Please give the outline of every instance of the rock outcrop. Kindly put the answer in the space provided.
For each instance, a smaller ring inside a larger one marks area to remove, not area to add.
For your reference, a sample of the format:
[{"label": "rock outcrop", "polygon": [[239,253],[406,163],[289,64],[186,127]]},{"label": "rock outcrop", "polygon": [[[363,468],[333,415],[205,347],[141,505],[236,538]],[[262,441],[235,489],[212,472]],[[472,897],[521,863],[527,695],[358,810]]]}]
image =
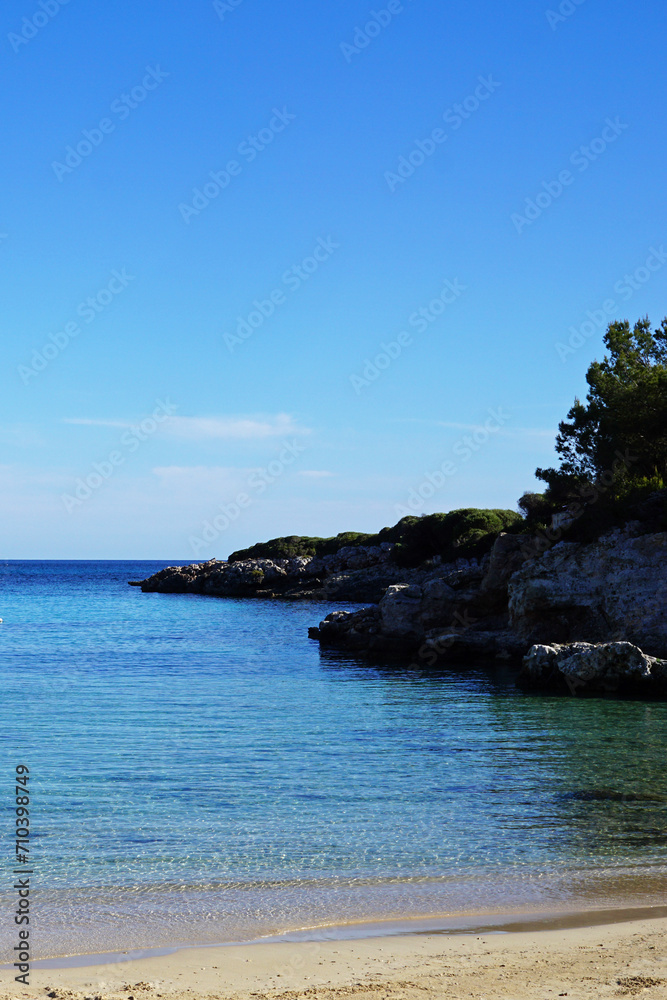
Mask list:
[{"label": "rock outcrop", "polygon": [[511,626],[517,636],[529,645],[575,642],[604,643],[627,640],[654,656],[667,656],[667,533],[638,534],[638,524],[630,524],[623,530],[615,530],[589,545],[561,542],[539,558],[532,559],[510,577],[508,588],[508,603]]},{"label": "rock outcrop", "polygon": [[503,575],[495,554],[497,549],[511,552],[514,559],[519,549],[518,539],[513,538],[510,545],[502,534],[496,541],[492,552],[480,561],[460,559],[453,563],[431,566],[421,571],[421,579],[396,569],[395,573],[403,582],[392,584],[385,592],[377,607],[354,612],[334,612],[308,633],[323,645],[412,660],[415,666],[431,666],[447,660],[452,660],[519,659],[527,647],[511,634],[506,607],[507,577]]},{"label": "rock outcrop", "polygon": [[306,571],[308,560],[297,558],[290,560],[255,559],[237,563],[222,562],[214,559],[204,563],[177,567],[168,567],[140,583],[142,591],[162,593],[188,593],[222,597],[233,596],[273,596],[278,592],[282,593],[291,586],[316,586],[313,576]]},{"label": "rock outcrop", "polygon": [[579,642],[566,644],[534,645],[525,657],[523,667],[517,682],[524,689],[567,691],[573,694],[628,693],[667,694],[667,661],[650,656],[631,643],[621,642],[594,644]]},{"label": "rock outcrop", "polygon": [[[592,691],[662,691],[660,658],[667,655],[667,533],[639,534],[639,525],[629,525],[588,544],[561,542],[542,556],[525,558],[519,536],[499,535],[490,554],[481,563],[453,564],[433,568],[428,577],[420,581],[396,581],[385,593],[376,608],[330,615],[309,633],[323,645],[412,659],[413,664],[430,666],[440,662],[477,662],[497,659],[519,662],[532,646],[535,650],[521,674],[524,686],[569,691],[582,687]],[[560,666],[565,657],[569,663],[563,671]]]},{"label": "rock outcrop", "polygon": [[435,557],[416,569],[401,569],[392,558],[392,545],[346,547],[324,558],[250,559],[233,563],[216,561],[166,569],[139,584],[144,591],[192,593],[218,596],[291,597],[372,604],[358,611],[334,611],[308,633],[322,645],[365,654],[397,657],[423,668],[443,662],[466,663],[498,660],[524,662],[520,680],[524,687],[569,691],[624,692],[631,689],[652,692],[667,690],[667,613],[667,532],[641,533],[641,524],[632,523],[589,544],[562,541],[542,555],[533,555],[523,536],[501,533],[486,557],[445,563]]},{"label": "rock outcrop", "polygon": [[379,546],[346,547],[331,555],[318,559],[307,557],[284,559],[255,558],[236,562],[210,560],[204,563],[166,568],[138,584],[144,592],[173,593],[189,593],[222,597],[232,596],[283,597],[316,597],[332,601],[367,602],[377,603],[396,577],[397,568],[391,559],[392,544],[387,543]]},{"label": "rock outcrop", "polygon": [[[202,594],[211,596],[304,597],[340,602],[379,603],[388,589],[396,583],[422,585],[438,577],[451,586],[460,587],[464,584],[479,584],[483,574],[480,563],[463,559],[451,564],[441,564],[437,558],[417,569],[400,569],[391,557],[393,544],[385,543],[378,546],[349,546],[323,558],[301,557],[286,559],[254,558],[236,562],[221,561],[213,559],[203,563],[169,567],[142,581],[133,583],[145,592]],[[439,605],[436,593],[439,583],[428,598],[437,614]]]}]

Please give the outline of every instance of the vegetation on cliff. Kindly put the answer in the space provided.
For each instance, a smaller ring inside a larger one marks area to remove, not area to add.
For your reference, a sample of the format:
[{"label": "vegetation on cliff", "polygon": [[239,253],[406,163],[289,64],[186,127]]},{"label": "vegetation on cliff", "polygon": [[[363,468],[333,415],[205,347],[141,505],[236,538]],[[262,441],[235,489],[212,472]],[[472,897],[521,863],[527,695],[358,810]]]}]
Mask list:
[{"label": "vegetation on cliff", "polygon": [[[393,544],[392,559],[403,568],[414,567],[438,555],[446,562],[460,557],[478,557],[489,551],[500,531],[531,534],[542,531],[547,546],[561,539],[564,529],[571,540],[590,541],[612,527],[633,519],[644,521],[655,531],[667,528],[667,317],[654,332],[647,317],[631,326],[627,320],[610,324],[603,340],[608,354],[590,365],[586,377],[589,388],[585,404],[577,399],[560,425],[555,447],[561,463],[558,468],[536,469],[536,476],[547,485],[544,493],[526,492],[517,503],[520,511],[467,509],[407,517],[375,534],[346,532],[330,538],[291,536],[273,539],[230,554],[230,563],[252,558],[325,557],[347,547]],[[564,516],[563,526],[553,531],[553,514]]]},{"label": "vegetation on cliff", "polygon": [[237,562],[249,559],[264,558],[279,559],[302,557],[321,557],[333,554],[343,547],[374,544],[375,535],[355,532],[345,532],[336,536],[327,538],[303,536],[288,536],[275,538],[232,553],[229,557],[229,562]]},{"label": "vegetation on cliff", "polygon": [[376,546],[385,543],[394,543],[392,555],[399,567],[414,567],[437,555],[448,562],[460,556],[468,558],[482,555],[491,548],[499,532],[518,529],[523,523],[521,515],[511,510],[486,510],[471,508],[422,516],[406,516],[393,526],[384,528],[376,534],[347,532],[331,538],[317,538],[294,536],[278,538],[232,553],[228,561],[235,562],[253,558],[290,558],[298,556],[321,557],[332,554],[347,546]]},{"label": "vegetation on cliff", "polygon": [[568,536],[578,540],[589,540],[609,528],[633,519],[650,520],[656,529],[667,527],[667,504],[658,494],[665,489],[667,478],[667,319],[653,332],[648,318],[643,318],[631,329],[628,321],[611,323],[603,339],[608,352],[601,362],[595,361],[589,367],[586,377],[589,388],[585,404],[576,398],[565,420],[560,423],[555,449],[560,458],[560,468],[536,469],[536,477],[547,484],[544,494],[526,493],[518,503],[531,528],[549,523],[554,513],[564,512],[574,519]]}]

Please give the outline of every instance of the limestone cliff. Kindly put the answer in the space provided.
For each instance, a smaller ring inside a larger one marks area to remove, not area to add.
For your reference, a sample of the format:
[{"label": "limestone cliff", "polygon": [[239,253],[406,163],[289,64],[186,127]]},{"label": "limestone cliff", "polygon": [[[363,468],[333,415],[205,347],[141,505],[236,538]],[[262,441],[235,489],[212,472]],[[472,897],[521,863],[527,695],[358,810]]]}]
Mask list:
[{"label": "limestone cliff", "polygon": [[[443,563],[437,556],[416,569],[401,569],[392,558],[392,545],[346,547],[324,558],[250,559],[231,563],[212,560],[206,563],[166,569],[139,584],[144,591],[197,593],[203,595],[301,598],[366,603],[373,605],[356,612],[334,611],[309,633],[323,645],[371,655],[394,656],[423,667],[449,660],[463,665],[474,661],[513,660],[518,664],[535,646],[558,650],[565,644],[624,644],[654,658],[667,658],[667,532],[645,533],[637,521],[587,544],[562,541],[541,556],[526,556],[525,536],[502,533],[486,556]],[[552,655],[532,660],[531,686],[551,686],[556,662]],[[534,667],[544,660],[544,671]]]},{"label": "limestone cliff", "polygon": [[511,628],[525,644],[548,644],[580,641],[598,643],[630,641],[652,656],[667,656],[667,533],[637,534],[638,525],[628,525],[626,529],[611,532],[590,545],[562,542],[539,558],[530,560],[510,577],[508,601]]}]

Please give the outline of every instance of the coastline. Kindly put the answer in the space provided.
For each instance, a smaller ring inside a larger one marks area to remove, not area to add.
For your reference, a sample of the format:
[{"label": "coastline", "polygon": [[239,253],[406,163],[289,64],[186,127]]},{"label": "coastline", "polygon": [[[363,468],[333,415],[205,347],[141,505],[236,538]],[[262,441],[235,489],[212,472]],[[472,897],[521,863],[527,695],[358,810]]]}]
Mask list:
[{"label": "coastline", "polygon": [[[176,948],[182,958],[206,943],[205,953],[222,941],[240,941],[235,925],[228,936],[219,935],[218,917],[229,924],[235,915],[230,892],[246,902],[241,913],[260,916],[277,931],[286,924],[273,918],[276,912],[284,919],[286,902],[296,894],[308,899],[309,909],[305,915],[301,907],[291,928],[312,926],[325,910],[337,920],[350,919],[350,909],[382,918],[378,908],[366,905],[369,896],[396,895],[397,904],[409,898],[415,908],[392,910],[400,916],[460,912],[460,906],[488,914],[492,909],[531,909],[536,897],[551,908],[639,905],[653,901],[665,903],[664,812],[667,795],[660,753],[648,753],[647,748],[663,746],[664,708],[607,702],[525,698],[470,673],[464,683],[453,673],[442,678],[406,678],[403,673],[368,671],[354,662],[351,666],[325,660],[316,665],[316,653],[296,661],[290,640],[296,616],[302,622],[309,609],[297,606],[284,616],[276,601],[259,606],[237,601],[225,606],[198,600],[190,613],[195,636],[205,634],[217,657],[225,657],[251,625],[259,654],[246,673],[211,669],[201,671],[207,682],[196,688],[191,679],[200,675],[182,670],[183,645],[174,646],[167,673],[161,660],[156,666],[152,650],[142,653],[132,665],[132,684],[127,686],[119,711],[124,725],[121,735],[133,753],[137,732],[144,733],[144,748],[152,753],[157,778],[171,741],[173,722],[172,702],[194,713],[202,702],[183,695],[202,689],[202,696],[223,708],[233,703],[231,681],[238,687],[233,689],[238,703],[249,704],[260,718],[276,719],[283,746],[293,745],[293,732],[299,735],[299,750],[307,749],[305,760],[317,766],[330,760],[323,747],[347,754],[350,749],[366,767],[377,759],[380,768],[387,768],[387,747],[398,762],[391,772],[408,775],[411,780],[399,786],[387,784],[387,793],[376,799],[368,796],[377,788],[382,771],[355,772],[355,785],[323,784],[331,804],[327,817],[366,819],[382,832],[380,820],[387,825],[382,852],[383,869],[395,870],[396,865],[425,857],[441,872],[445,869],[443,831],[447,832],[447,845],[459,846],[449,880],[410,877],[377,886],[377,875],[371,872],[359,887],[359,908],[348,878],[323,887],[321,873],[313,879],[295,881],[291,854],[289,870],[272,862],[271,894],[276,906],[266,906],[267,879],[257,877],[258,865],[253,860],[252,879],[245,872],[234,840],[219,832],[227,815],[223,807],[234,788],[242,788],[238,815],[247,825],[251,813],[243,796],[254,785],[226,783],[221,793],[209,800],[214,807],[210,827],[218,841],[225,843],[222,861],[228,865],[225,895],[219,895],[220,877],[188,883],[177,879],[182,826],[176,826],[166,852],[163,841],[129,842],[122,863],[137,864],[144,874],[161,854],[173,865],[168,883],[159,885],[160,907],[149,898],[139,914],[134,904],[140,880],[124,899],[126,886],[108,886],[114,871],[124,872],[103,836],[104,827],[94,825],[94,807],[87,801],[84,813],[69,807],[70,773],[64,775],[64,793],[56,770],[42,766],[60,803],[58,816],[89,821],[95,837],[89,859],[100,867],[103,862],[106,879],[93,883],[94,868],[84,867],[76,881],[70,873],[58,886],[57,876],[69,873],[64,861],[55,867],[48,850],[44,850],[35,957],[87,950],[89,953],[116,952],[114,963],[108,957],[98,962],[92,954],[93,968],[114,966],[116,979],[104,979],[101,973],[95,988],[82,987],[81,996],[94,998],[108,992],[101,982],[120,984],[121,973],[127,1000],[138,982],[153,982],[161,977],[155,969],[176,960]],[[158,782],[141,788],[129,781],[117,782],[114,761],[107,758],[110,735],[116,735],[116,728],[101,729],[91,710],[81,711],[89,692],[116,698],[118,669],[98,672],[98,687],[68,683],[58,695],[62,711],[50,722],[51,731],[72,748],[83,738],[91,751],[85,763],[105,777],[101,787],[114,803],[126,803],[128,791],[138,791],[133,812],[119,813],[132,831],[136,817],[143,815],[146,789],[157,806],[176,816],[179,799],[172,794],[172,782]],[[151,627],[147,630],[144,615],[127,616],[137,636],[171,635],[175,601],[154,600]],[[249,947],[275,948],[276,961],[299,945],[296,961],[306,962],[314,942],[268,942],[218,948],[224,969],[238,949],[238,963]],[[321,799],[302,797],[300,824],[307,815],[311,823],[299,844],[309,860],[313,849],[312,831],[323,829]],[[311,689],[316,697],[310,701],[336,710],[326,741],[321,739],[322,723],[330,716],[322,710],[315,725],[299,728],[304,691],[310,697]],[[51,903],[63,894],[63,902],[83,904],[63,907],[58,924],[72,938],[71,949],[45,949],[55,910]],[[145,732],[135,723],[143,718],[145,692],[161,690],[159,705],[163,729]],[[403,937],[440,939],[446,936],[425,928],[421,934],[381,935],[374,944],[393,955]],[[125,944],[101,935],[90,939],[96,921],[91,920],[91,906],[104,911],[108,904],[122,904],[101,914],[107,918],[102,929],[125,934]],[[392,807],[411,786],[419,789],[425,804],[410,798],[404,825],[394,824]],[[162,947],[164,954],[143,956],[141,960],[155,962],[144,970],[117,953],[122,949]],[[278,626],[269,672],[262,650],[265,633],[256,626],[259,619]],[[357,857],[355,827],[341,829],[338,842],[348,851],[343,858],[348,867]],[[164,922],[165,908],[176,918],[179,937],[154,937],[154,923]],[[55,983],[48,969],[35,963],[36,996]],[[278,682],[289,684],[298,696],[272,700],[265,696]],[[117,623],[123,614],[107,614],[112,625],[102,652],[117,648]],[[469,938],[486,935],[495,940],[500,935],[497,927],[478,926],[465,934],[450,936]],[[342,948],[351,958],[358,955],[354,940],[318,943],[334,950]],[[255,822],[253,832],[271,846],[273,823]],[[517,875],[525,872],[537,876],[526,879],[523,899],[508,891],[508,880],[516,889]],[[325,853],[324,873],[343,868],[339,853]],[[461,850],[477,853],[474,873],[462,869]],[[190,978],[196,985],[203,968],[221,963],[201,957]],[[297,971],[312,975],[296,984],[302,989],[322,972],[318,961],[309,974],[299,964]],[[434,769],[440,782],[431,797],[422,794]],[[214,981],[204,992],[237,987]],[[208,906],[209,886],[217,896],[217,909]],[[420,976],[417,958],[404,974]],[[190,716],[185,711],[178,717],[187,734]],[[92,606],[90,629],[98,629],[96,608]],[[282,799],[274,795],[271,801],[295,801],[294,789]],[[358,731],[359,705],[364,704],[364,726]],[[572,896],[568,899],[554,894],[554,883]],[[155,830],[170,833],[168,825],[145,830],[147,839]],[[445,895],[432,907],[423,904],[434,895]],[[543,931],[531,928],[528,935],[543,941]],[[168,677],[170,702],[159,685]],[[489,881],[489,871],[513,876]],[[294,708],[288,728],[285,725],[285,708]],[[187,778],[202,779],[202,772],[187,770]],[[494,817],[494,824],[478,825],[479,818]],[[181,799],[188,808],[191,796],[187,787]],[[358,980],[367,975],[364,968],[353,968]],[[35,702],[41,718],[47,718],[40,701]],[[395,737],[408,725],[407,740]],[[297,793],[320,788],[294,786]],[[483,747],[483,768],[475,769]],[[183,887],[197,889],[197,901]],[[338,957],[332,954],[332,969],[338,970]],[[282,987],[283,973],[270,989]],[[43,687],[45,705],[52,689]],[[63,635],[66,636],[67,615],[63,616]],[[109,588],[115,601],[118,587]],[[349,731],[359,738],[349,743]],[[79,990],[72,979],[68,988]]]},{"label": "coastline", "polygon": [[[56,998],[119,997],[149,1000],[153,997],[224,997],[233,1000],[254,996],[327,998],[346,997],[456,998],[467,996],[516,999],[563,995],[581,999],[641,995],[650,1000],[667,997],[667,911],[661,906],[660,913],[623,909],[554,915],[535,924],[512,920],[504,925],[471,927],[466,933],[408,933],[341,940],[279,941],[185,949],[165,954],[94,964],[48,969],[36,962],[31,972],[29,990],[21,986],[20,995],[49,995]],[[1,1000],[18,994],[4,989],[0,995]]]},{"label": "coastline", "polygon": [[553,924],[584,926],[594,921],[618,920],[620,914],[667,916],[664,865],[646,866],[572,868],[566,874],[534,867],[523,872],[463,871],[439,877],[405,877],[401,879],[343,879],[250,885],[184,892],[155,887],[140,894],[94,888],[41,893],[40,903],[43,917],[31,957],[35,966],[114,962],[124,955],[145,957],[189,949],[306,941],[339,940],[420,933],[453,934],[549,927]]},{"label": "coastline", "polygon": [[[290,538],[273,540],[229,556],[229,560],[168,567],[142,581],[130,581],[141,593],[308,600],[365,604],[357,610],[333,610],[307,631],[322,650],[337,650],[370,660],[401,662],[413,669],[429,669],[439,665],[503,663],[516,668],[516,685],[524,690],[574,695],[633,697],[651,700],[667,699],[667,633],[663,619],[667,534],[653,516],[627,522],[586,541],[566,540],[560,528],[545,550],[536,546],[536,536],[519,532],[508,511],[460,511],[403,519],[396,525],[320,556],[311,553],[337,540]],[[472,520],[484,534],[472,548],[456,545],[454,521]],[[493,518],[504,517],[506,530],[491,529]],[[430,537],[428,543],[414,541],[420,531]],[[447,545],[433,537],[450,535]]]}]

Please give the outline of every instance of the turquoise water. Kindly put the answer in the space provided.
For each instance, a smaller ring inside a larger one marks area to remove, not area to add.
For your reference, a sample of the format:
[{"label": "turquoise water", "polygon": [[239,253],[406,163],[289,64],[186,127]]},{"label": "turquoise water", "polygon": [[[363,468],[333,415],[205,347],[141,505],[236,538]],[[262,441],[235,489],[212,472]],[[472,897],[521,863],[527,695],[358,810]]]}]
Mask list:
[{"label": "turquoise water", "polygon": [[[143,594],[126,584],[166,565],[147,563],[3,563],[0,609],[0,737],[6,830],[13,824],[13,767],[24,762],[31,770],[36,952],[45,955],[236,940],[340,922],[452,913],[562,908],[666,901],[667,841],[667,703],[525,696],[514,688],[511,672],[464,669],[417,673],[319,650],[306,631],[332,609],[326,604]],[[4,913],[14,900],[4,888],[0,893]],[[9,948],[9,919],[0,931]],[[11,843],[5,837],[7,866],[11,863]]]}]

